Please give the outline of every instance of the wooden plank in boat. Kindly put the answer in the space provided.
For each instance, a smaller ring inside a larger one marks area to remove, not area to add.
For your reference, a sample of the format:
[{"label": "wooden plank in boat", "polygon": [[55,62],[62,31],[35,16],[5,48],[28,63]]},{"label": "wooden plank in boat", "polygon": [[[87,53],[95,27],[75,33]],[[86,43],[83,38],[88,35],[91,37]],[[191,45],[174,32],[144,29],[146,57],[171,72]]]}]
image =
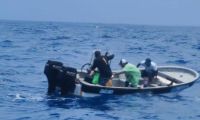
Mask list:
[{"label": "wooden plank in boat", "polygon": [[184,82],[182,81],[177,79],[172,77],[173,76],[170,76],[161,72],[158,72],[158,75],[162,77],[166,78],[166,79],[176,83],[180,83],[179,84]]}]

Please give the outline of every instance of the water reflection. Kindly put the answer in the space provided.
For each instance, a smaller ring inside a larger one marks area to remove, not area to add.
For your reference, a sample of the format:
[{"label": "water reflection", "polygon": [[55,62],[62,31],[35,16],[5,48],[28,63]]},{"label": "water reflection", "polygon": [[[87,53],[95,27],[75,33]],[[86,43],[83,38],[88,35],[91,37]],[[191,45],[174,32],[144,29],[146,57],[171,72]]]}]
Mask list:
[{"label": "water reflection", "polygon": [[111,106],[108,105],[108,102],[116,97],[109,95],[101,95],[103,96],[91,97],[86,97],[70,96],[63,97],[53,96],[49,96],[47,100],[47,105],[50,107],[63,108],[67,109],[74,108],[72,109],[76,108],[78,109],[81,108],[86,108],[98,110],[102,111],[106,111],[111,110]]}]

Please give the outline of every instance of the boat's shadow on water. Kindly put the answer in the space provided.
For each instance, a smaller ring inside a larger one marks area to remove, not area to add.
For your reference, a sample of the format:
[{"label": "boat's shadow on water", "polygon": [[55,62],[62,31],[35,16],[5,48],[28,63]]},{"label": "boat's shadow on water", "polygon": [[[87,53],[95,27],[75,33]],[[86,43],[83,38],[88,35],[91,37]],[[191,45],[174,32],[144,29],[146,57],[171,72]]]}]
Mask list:
[{"label": "boat's shadow on water", "polygon": [[107,110],[111,110],[111,108],[108,104],[107,106],[108,101],[114,99],[115,97],[116,96],[106,95],[101,95],[103,96],[90,97],[86,97],[70,96],[61,97],[57,96],[48,96],[47,99],[47,105],[50,107],[60,108],[71,109],[75,109],[86,108],[98,110],[104,111]]},{"label": "boat's shadow on water", "polygon": [[[174,103],[187,101],[191,101],[191,99],[188,99],[187,95],[184,95],[182,92],[178,91],[176,92],[161,94],[155,94],[149,93],[139,94],[119,95],[102,95],[94,97],[86,97],[74,96],[74,95],[62,97],[60,96],[47,96],[46,102],[49,107],[52,108],[52,107],[55,108],[74,109],[91,109],[99,111],[110,111],[119,107],[119,106],[123,106],[129,108],[129,107],[136,108],[138,107],[141,108],[144,106],[144,109],[150,105],[151,104],[153,105],[155,101],[163,101],[171,103]],[[148,104],[143,104],[146,103]]]}]

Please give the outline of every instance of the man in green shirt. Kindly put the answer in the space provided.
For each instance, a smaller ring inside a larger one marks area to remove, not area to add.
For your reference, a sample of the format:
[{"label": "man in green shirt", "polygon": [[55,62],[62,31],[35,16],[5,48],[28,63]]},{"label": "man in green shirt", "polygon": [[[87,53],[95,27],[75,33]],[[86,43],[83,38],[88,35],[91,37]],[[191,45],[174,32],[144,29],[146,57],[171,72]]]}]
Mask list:
[{"label": "man in green shirt", "polygon": [[141,73],[139,69],[134,65],[129,63],[124,59],[121,59],[119,64],[122,68],[122,72],[124,72],[126,77],[127,82],[126,87],[127,85],[128,87],[130,82],[130,86],[134,87],[137,87],[139,83],[139,81],[141,77]]}]

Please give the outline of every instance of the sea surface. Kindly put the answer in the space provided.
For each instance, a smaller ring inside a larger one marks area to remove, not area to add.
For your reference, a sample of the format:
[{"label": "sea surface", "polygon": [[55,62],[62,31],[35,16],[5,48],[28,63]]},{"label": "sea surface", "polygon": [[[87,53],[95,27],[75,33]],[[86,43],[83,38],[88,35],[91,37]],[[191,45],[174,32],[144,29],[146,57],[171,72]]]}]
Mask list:
[{"label": "sea surface", "polygon": [[121,69],[118,65],[121,58],[125,58],[131,63],[136,64],[148,57],[154,61],[159,65],[172,65],[188,67],[200,72],[200,27],[177,27],[130,25],[112,24],[69,23],[55,22],[39,22],[11,21],[1,20],[0,23],[0,120],[200,120],[200,84],[199,80],[192,86],[182,91],[163,94],[135,94],[119,96],[113,95],[106,95],[94,97],[85,97],[71,96],[63,97],[46,95],[47,87],[47,79],[43,72],[45,63],[49,60],[55,60],[63,62],[67,66],[75,67],[79,70],[83,64],[90,62],[92,54],[95,49],[100,49],[103,53],[107,51],[116,55],[111,64],[112,69]]}]

